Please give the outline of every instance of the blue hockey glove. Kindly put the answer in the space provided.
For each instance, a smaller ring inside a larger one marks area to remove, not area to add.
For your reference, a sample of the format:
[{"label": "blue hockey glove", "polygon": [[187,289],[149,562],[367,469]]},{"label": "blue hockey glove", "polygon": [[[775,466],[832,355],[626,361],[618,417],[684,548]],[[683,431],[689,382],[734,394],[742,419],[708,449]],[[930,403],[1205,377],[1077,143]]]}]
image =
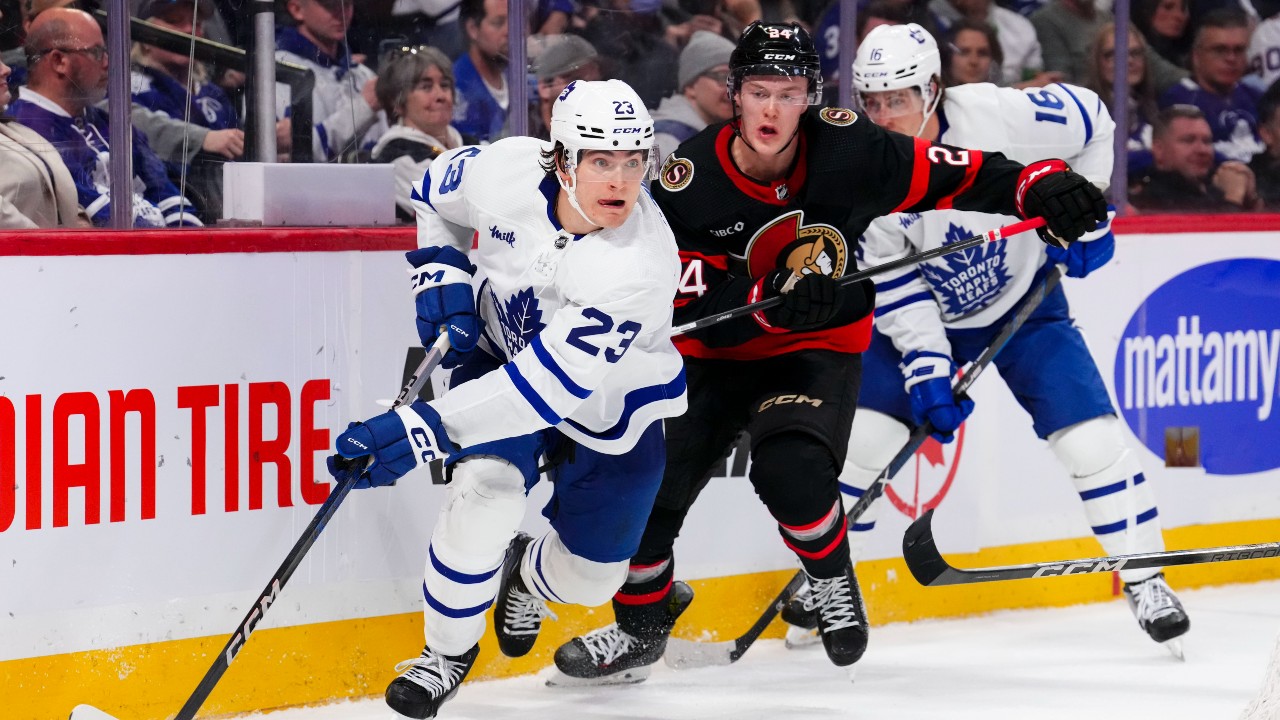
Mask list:
[{"label": "blue hockey glove", "polygon": [[954,441],[954,433],[973,410],[975,404],[966,395],[956,399],[952,394],[951,377],[956,366],[950,357],[938,353],[915,351],[908,354],[903,360],[903,371],[906,381],[905,386],[909,395],[914,420],[919,426],[929,421],[936,431],[930,435],[943,444]]},{"label": "blue hockey glove", "polygon": [[1046,248],[1049,259],[1056,264],[1065,265],[1067,277],[1082,278],[1104,265],[1112,259],[1115,249],[1115,239],[1110,224],[1115,212],[1113,207],[1109,207],[1108,220],[1098,224],[1097,230],[1086,234],[1066,249],[1050,246]]},{"label": "blue hockey glove", "polygon": [[1026,166],[1019,175],[1015,192],[1015,204],[1019,215],[1026,219],[1043,216],[1047,224],[1036,231],[1047,245],[1063,247],[1076,241],[1106,219],[1107,204],[1100,190],[1086,178],[1074,172],[1061,159],[1036,161]]},{"label": "blue hockey glove", "polygon": [[408,261],[417,269],[412,278],[412,289],[415,295],[418,334],[424,347],[431,347],[437,338],[441,327],[446,327],[450,337],[451,350],[449,354],[455,365],[458,354],[467,354],[474,349],[480,335],[481,323],[477,310],[471,281],[476,268],[462,252],[451,246],[420,248],[406,254]]},{"label": "blue hockey glove", "polygon": [[[362,475],[353,488],[393,485],[397,479],[419,466],[438,459],[443,460],[460,449],[448,436],[437,412],[427,402],[416,402],[376,416],[362,423],[352,423],[337,439],[335,443],[337,453],[348,460],[373,455],[374,462]],[[330,457],[329,470],[336,478],[343,469]]]}]

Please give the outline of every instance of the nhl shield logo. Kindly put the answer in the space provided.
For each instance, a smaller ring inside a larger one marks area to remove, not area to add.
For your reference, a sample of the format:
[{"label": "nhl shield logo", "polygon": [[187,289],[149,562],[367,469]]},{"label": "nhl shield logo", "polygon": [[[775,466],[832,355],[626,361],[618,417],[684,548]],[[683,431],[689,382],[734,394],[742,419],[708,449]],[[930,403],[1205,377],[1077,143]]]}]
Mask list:
[{"label": "nhl shield logo", "polygon": [[835,227],[825,224],[803,225],[803,211],[797,210],[780,216],[757,232],[748,243],[746,254],[751,277],[760,277],[776,268],[789,267],[795,274],[818,273],[837,278],[845,273],[849,256],[848,242]]},{"label": "nhl shield logo", "polygon": [[835,107],[828,107],[822,109],[819,114],[820,118],[829,124],[836,126],[845,126],[850,125],[857,120],[857,114],[848,109]]},{"label": "nhl shield logo", "polygon": [[660,178],[661,185],[668,190],[674,192],[684,189],[691,181],[694,174],[694,167],[691,161],[683,158],[677,158],[673,154],[664,165]]}]

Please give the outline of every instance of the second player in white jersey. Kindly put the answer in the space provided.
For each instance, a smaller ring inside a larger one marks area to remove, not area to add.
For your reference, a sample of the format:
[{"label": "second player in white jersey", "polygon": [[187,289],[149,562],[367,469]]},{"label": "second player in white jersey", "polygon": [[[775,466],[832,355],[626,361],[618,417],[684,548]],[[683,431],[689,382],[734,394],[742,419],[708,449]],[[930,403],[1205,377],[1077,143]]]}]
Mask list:
[{"label": "second player in white jersey", "polygon": [[[907,442],[910,428],[929,423],[936,439],[946,443],[974,406],[968,398],[953,396],[951,383],[957,364],[975,360],[997,336],[1028,292],[1046,275],[1052,262],[1064,264],[1069,277],[1083,277],[1111,258],[1115,240],[1106,224],[1063,250],[1018,237],[942,257],[919,266],[878,277],[875,332],[863,359],[862,387],[840,484],[847,509],[855,503]],[[1098,96],[1084,89],[1061,83],[1022,92],[981,83],[942,89],[936,41],[916,24],[875,28],[860,45],[852,73],[865,112],[873,122],[893,130],[952,145],[996,151],[1023,162],[1058,156],[1101,188],[1110,183],[1114,125]],[[1071,476],[1091,528],[1106,552],[1113,555],[1164,550],[1155,498],[1136,456],[1129,450],[1102,378],[1070,316],[1065,295],[1059,286],[1046,295],[993,359],[1002,379],[1032,419],[1033,426]],[[863,237],[861,263],[868,267],[960,240],[1017,219],[943,209],[918,215],[897,215],[879,219]],[[1157,569],[1120,571],[1138,625],[1158,642],[1172,641],[1190,628],[1187,616]],[[850,524],[850,550],[856,559],[874,525],[881,501]]]},{"label": "second player in white jersey", "polygon": [[[593,606],[606,603],[624,581],[661,483],[666,448],[661,419],[685,412],[684,365],[671,340],[672,304],[681,267],[672,233],[644,186],[653,168],[653,122],[637,94],[623,82],[578,82],[567,85],[552,108],[551,144],[528,138],[506,138],[487,147],[464,147],[436,158],[412,194],[418,217],[418,249],[409,253],[420,338],[430,346],[446,331],[454,349],[446,360],[455,363],[448,392],[429,402],[420,401],[354,425],[336,439],[339,453],[349,459],[373,455],[374,462],[355,487],[387,484],[431,459],[443,458],[450,474],[448,494],[428,547],[423,587],[426,645],[420,656],[399,665],[385,699],[402,717],[429,718],[453,695],[478,656],[487,610],[491,605],[499,648],[513,658],[530,652],[552,601]],[[552,529],[538,539],[517,532],[524,515],[527,492],[545,471],[554,483],[551,500],[543,511]]]},{"label": "second player in white jersey", "polygon": [[[1089,89],[1058,83],[1025,91],[983,83],[947,87],[944,101],[936,111],[937,142],[1001,153],[1024,164],[1046,157],[1061,158],[1104,191],[1109,184],[1112,166],[1114,123],[1101,99]],[[895,340],[904,353],[917,348],[946,353],[944,328],[983,328],[1001,319],[1029,289],[1037,272],[1046,262],[1046,245],[1020,237],[981,246],[969,252],[949,255],[877,278],[877,328]],[[860,264],[872,266],[971,237],[992,227],[1016,222],[1018,218],[952,210],[914,214],[896,214],[876,220],[862,238]],[[1080,239],[1083,243],[1104,238],[1109,228]],[[881,124],[912,134],[917,127],[893,127],[891,118]]]}]

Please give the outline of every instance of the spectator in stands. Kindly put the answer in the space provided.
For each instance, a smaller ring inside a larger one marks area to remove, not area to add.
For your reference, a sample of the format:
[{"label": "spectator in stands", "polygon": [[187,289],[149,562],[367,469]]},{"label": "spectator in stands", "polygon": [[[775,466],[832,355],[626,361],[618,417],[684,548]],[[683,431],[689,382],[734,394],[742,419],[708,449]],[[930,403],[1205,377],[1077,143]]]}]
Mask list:
[{"label": "spectator in stands", "polygon": [[1264,93],[1259,102],[1258,109],[1259,133],[1266,146],[1265,151],[1254,156],[1250,166],[1256,178],[1258,192],[1263,202],[1270,208],[1280,208],[1280,85],[1274,85]]},{"label": "spectator in stands", "polygon": [[984,22],[961,18],[953,23],[943,36],[940,48],[943,56],[943,79],[946,87],[971,83],[992,83],[1000,81],[1003,58],[1002,47],[998,42],[994,28]]},{"label": "spectator in stands", "polygon": [[[945,36],[959,20],[965,19],[992,27],[992,49],[998,47],[1003,58],[995,64],[1000,72],[990,81],[1009,86],[1036,78],[1044,69],[1040,43],[1037,38],[1034,26],[1024,17],[1015,12],[993,4],[991,0],[932,0],[928,6],[938,20],[939,28]],[[1041,79],[1040,86],[1055,81],[1061,77],[1055,76]]]},{"label": "spectator in stands", "polygon": [[705,31],[700,31],[694,34],[679,56],[677,84],[680,88],[679,92],[663,99],[653,114],[655,139],[664,159],[680,144],[710,124],[729,119],[734,112],[727,93],[728,63],[736,44],[724,37]]},{"label": "spectator in stands", "polygon": [[1188,22],[1189,12],[1187,0],[1135,0],[1131,12],[1132,25],[1142,32],[1153,50],[1171,63],[1187,68],[1192,40],[1191,28]]},{"label": "spectator in stands", "polygon": [[[353,16],[355,4],[349,0],[287,0],[285,8],[298,26],[283,28],[277,35],[277,59],[295,63],[312,70],[315,76],[315,86],[312,94],[315,125],[313,133],[313,158],[317,161],[332,161],[348,157],[362,148],[371,147],[386,129],[386,122],[376,97],[376,72],[352,58],[344,38]],[[286,118],[291,99],[289,86],[277,84],[277,112],[279,118]],[[277,130],[281,153],[289,151],[289,130],[287,120]]]},{"label": "spectator in stands", "polygon": [[1209,124],[1200,108],[1189,105],[1176,105],[1162,109],[1154,122],[1152,148],[1154,165],[1130,190],[1130,201],[1137,209],[1161,212],[1225,212],[1260,209],[1261,205],[1253,173],[1246,164],[1236,161],[1226,161],[1214,170],[1214,146]]},{"label": "spectator in stands", "polygon": [[378,98],[382,106],[388,108],[395,122],[372,149],[372,162],[393,164],[395,173],[397,217],[410,222],[416,216],[410,200],[411,183],[422,180],[431,161],[443,152],[466,144],[460,132],[450,125],[453,116],[455,87],[452,64],[442,52],[427,45],[393,52],[383,59],[377,85]]},{"label": "spectator in stands", "polygon": [[[1152,123],[1158,113],[1154,85],[1147,70],[1145,40],[1140,32],[1131,27],[1128,36],[1127,82],[1128,86],[1128,132],[1127,148],[1129,176],[1137,178],[1151,167]],[[1115,48],[1115,23],[1106,23],[1100,28],[1094,41],[1089,72],[1084,85],[1098,94],[1114,118],[1117,114],[1113,102],[1112,83]]]},{"label": "spectator in stands", "polygon": [[[183,122],[209,129],[200,144],[204,150],[188,162],[167,162],[170,178],[181,185],[181,177],[185,169],[188,194],[197,204],[205,221],[215,221],[222,216],[222,166],[225,161],[240,158],[244,151],[244,136],[233,104],[221,87],[209,81],[209,70],[203,63],[191,63],[188,53],[176,53],[136,42],[130,56],[134,66],[132,76],[133,103]],[[196,18],[196,2],[192,0],[145,0],[139,7],[137,16],[161,27],[199,37],[204,37],[203,20],[211,15],[212,7],[207,1],[199,4],[202,9]]]},{"label": "spectator in stands", "polygon": [[[1113,19],[1110,12],[1097,10],[1093,0],[1051,0],[1030,17],[1040,42],[1046,70],[1063,72],[1065,82],[1083,84],[1087,78],[1090,49],[1100,27]],[[1158,94],[1188,76],[1187,71],[1172,64],[1148,48],[1146,57],[1147,65]]]},{"label": "spectator in stands", "polygon": [[468,51],[453,64],[459,98],[454,110],[454,125],[463,133],[483,142],[490,142],[502,136],[507,117],[509,102],[509,89],[507,77],[507,0],[463,0],[460,10],[462,27],[468,42]]},{"label": "spectator in stands", "polygon": [[55,228],[63,226],[88,225],[87,218],[79,206],[74,181],[58,153],[46,140],[29,128],[3,115],[11,98],[7,83],[11,72],[9,67],[0,60],[0,228],[13,229]]},{"label": "spectator in stands", "polygon": [[[31,23],[39,13],[52,8],[62,7],[76,9],[89,10],[88,3],[83,3],[76,0],[18,0],[22,30],[19,36],[24,37],[29,30]],[[11,69],[9,82],[11,89],[15,90],[19,87],[26,84],[27,66],[24,48],[20,45],[10,50],[5,51],[0,57]]]},{"label": "spectator in stands", "polygon": [[459,22],[459,2],[455,0],[395,0],[390,13],[390,22],[382,24],[381,29],[384,35],[403,42],[408,46],[427,45],[437,48],[451,58],[459,57],[466,49]]},{"label": "spectator in stands", "polygon": [[1249,19],[1243,12],[1232,10],[1218,10],[1205,15],[1202,24],[1197,28],[1192,48],[1191,76],[1160,95],[1159,105],[1165,107],[1180,104],[1195,105],[1203,111],[1211,126],[1215,150],[1225,157],[1247,163],[1264,147],[1257,133],[1257,103],[1261,92],[1241,82],[1248,69],[1246,58],[1250,32]]},{"label": "spectator in stands", "polygon": [[604,74],[607,78],[623,80],[635,90],[649,108],[655,108],[663,98],[676,92],[678,49],[665,38],[665,27],[659,12],[662,6],[661,0],[601,0],[601,10],[588,23],[582,34],[601,54]]},{"label": "spectator in stands", "polygon": [[[31,23],[26,44],[30,83],[10,106],[12,116],[41,135],[58,150],[76,185],[79,203],[96,225],[104,225],[110,220],[109,170],[110,154],[107,112],[94,105],[105,96],[108,68],[106,48],[97,22],[84,11],[57,8],[44,11]],[[168,179],[162,162],[151,150],[143,135],[135,129],[132,142],[135,185],[144,189],[130,198],[136,227],[202,225],[191,211],[195,210]]]},{"label": "spectator in stands", "polygon": [[578,80],[594,81],[603,79],[598,55],[594,47],[580,36],[569,34],[557,35],[554,42],[541,52],[534,64],[534,73],[538,83],[537,88],[536,111],[531,118],[529,131],[532,136],[549,139],[551,109],[558,96],[569,83]]}]

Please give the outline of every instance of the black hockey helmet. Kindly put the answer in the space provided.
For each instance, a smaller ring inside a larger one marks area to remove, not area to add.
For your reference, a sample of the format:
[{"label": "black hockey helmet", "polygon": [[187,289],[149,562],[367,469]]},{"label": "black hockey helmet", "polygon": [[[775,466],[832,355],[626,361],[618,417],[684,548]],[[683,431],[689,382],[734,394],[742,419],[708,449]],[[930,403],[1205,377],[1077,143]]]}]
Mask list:
[{"label": "black hockey helmet", "polygon": [[775,75],[805,77],[809,79],[809,104],[820,104],[823,84],[819,56],[815,44],[807,31],[797,23],[781,24],[768,24],[757,21],[750,24],[742,33],[730,58],[728,88],[731,98],[738,94],[744,77],[752,75]]}]

